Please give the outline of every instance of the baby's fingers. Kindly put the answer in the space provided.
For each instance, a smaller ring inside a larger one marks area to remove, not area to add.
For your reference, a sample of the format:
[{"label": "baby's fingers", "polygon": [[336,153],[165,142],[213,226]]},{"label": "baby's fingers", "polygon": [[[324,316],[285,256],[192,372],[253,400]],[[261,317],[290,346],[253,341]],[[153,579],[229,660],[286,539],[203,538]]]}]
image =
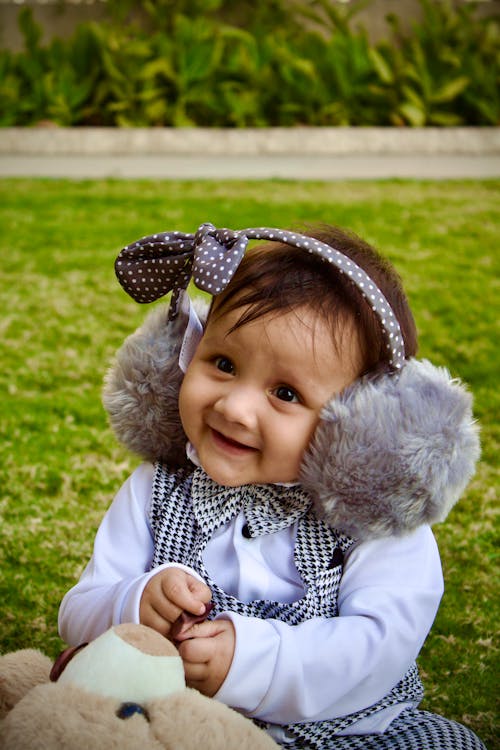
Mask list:
[{"label": "baby's fingers", "polygon": [[193,629],[198,623],[202,623],[208,615],[213,606],[210,602],[205,605],[205,611],[200,615],[193,615],[183,611],[173,625],[170,634],[171,641],[177,642],[194,637]]},{"label": "baby's fingers", "polygon": [[235,637],[234,628],[231,621],[221,620],[193,625],[191,630],[195,633],[195,637],[178,643],[178,649],[183,661],[186,678],[186,682],[189,687],[194,687],[204,694],[212,697],[219,689],[226,677],[232,662],[235,644]]},{"label": "baby's fingers", "polygon": [[207,585],[181,570],[172,568],[165,571],[161,578],[161,584],[164,597],[171,602],[182,611],[182,609],[194,615],[204,615],[205,611],[205,604],[209,602],[211,597],[211,591]]},{"label": "baby's fingers", "polygon": [[141,624],[146,625],[150,627],[162,635],[167,636],[171,629],[171,623],[160,614],[152,607],[145,606],[141,606],[140,611],[140,620]]},{"label": "baby's fingers", "polygon": [[188,677],[188,669],[190,669],[195,665],[208,664],[215,654],[216,647],[210,638],[193,638],[184,641],[178,645],[179,654],[183,660],[186,672],[186,677]]},{"label": "baby's fingers", "polygon": [[214,606],[210,602],[206,608],[205,618],[201,616],[197,617],[183,613],[179,619],[174,625],[176,629],[175,640],[179,642],[195,638],[210,638],[216,636],[221,632],[221,628],[219,624],[221,621],[217,620],[211,621],[205,619]]},{"label": "baby's fingers", "polygon": [[212,591],[203,581],[199,580],[193,576],[187,574],[187,585],[190,592],[196,599],[201,601],[207,606],[212,597]]}]

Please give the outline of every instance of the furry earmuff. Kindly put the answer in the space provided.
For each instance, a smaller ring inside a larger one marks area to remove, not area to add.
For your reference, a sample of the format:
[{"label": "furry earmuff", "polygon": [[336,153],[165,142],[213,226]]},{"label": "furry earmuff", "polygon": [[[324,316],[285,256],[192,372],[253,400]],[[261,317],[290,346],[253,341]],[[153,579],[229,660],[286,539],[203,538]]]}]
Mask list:
[{"label": "furry earmuff", "polygon": [[410,359],[399,373],[361,378],[324,406],[320,422],[303,462],[301,480],[314,497],[317,511],[330,524],[357,538],[378,537],[403,534],[425,523],[430,524],[443,520],[462,493],[473,474],[480,453],[478,431],[472,415],[472,398],[459,381],[451,379],[447,369],[434,367],[430,362]]},{"label": "furry earmuff", "polygon": [[174,321],[168,321],[168,305],[161,305],[152,310],[141,327],[125,340],[105,378],[103,394],[103,404],[109,416],[110,423],[119,440],[130,450],[150,462],[161,461],[173,467],[181,467],[188,463],[186,455],[186,437],[181,423],[178,406],[178,396],[184,374],[179,365],[179,355],[188,318],[182,309]]},{"label": "furry earmuff", "polygon": [[[470,480],[480,453],[478,430],[472,415],[472,397],[458,380],[453,380],[444,368],[437,368],[428,362],[412,359],[398,372],[359,379],[324,407],[321,418],[303,462],[300,479],[313,498],[317,513],[330,525],[358,539],[366,539],[410,532],[419,525],[443,520]],[[186,440],[178,412],[178,395],[183,376],[178,360],[186,324],[185,312],[168,322],[168,305],[158,305],[147,317],[142,327],[125,341],[106,377],[103,401],[116,435],[125,446],[148,461],[163,461],[173,468],[188,465],[185,448]],[[201,303],[197,314],[205,317],[209,306]]]}]

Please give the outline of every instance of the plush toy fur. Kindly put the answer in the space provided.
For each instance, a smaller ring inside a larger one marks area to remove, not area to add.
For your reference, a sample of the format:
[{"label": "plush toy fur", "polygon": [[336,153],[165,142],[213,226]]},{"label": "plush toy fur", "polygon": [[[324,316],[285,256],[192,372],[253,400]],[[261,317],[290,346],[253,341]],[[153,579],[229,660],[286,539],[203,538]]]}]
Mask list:
[{"label": "plush toy fur", "polygon": [[24,649],[0,656],[0,720],[34,687],[39,684],[45,684],[48,680],[51,667],[51,662],[49,658],[37,650],[33,649]]},{"label": "plush toy fur", "polygon": [[[303,464],[300,479],[312,496],[318,513],[331,525],[359,539],[406,533],[421,524],[443,520],[470,480],[480,453],[478,431],[472,415],[472,397],[457,380],[453,380],[445,369],[435,367],[428,362],[411,359],[398,374],[386,374],[360,379],[326,405]],[[167,325],[168,306],[162,305],[155,308],[138,331],[126,340],[106,378],[103,400],[117,437],[130,449],[149,461],[161,460],[172,466],[186,465],[185,437],[179,417],[178,394],[183,375],[178,365],[178,356],[186,323],[185,316]]]},{"label": "plush toy fur", "polygon": [[[237,748],[241,750],[271,750],[277,746],[271,738],[246,718],[224,705],[180,684],[172,686],[175,692],[140,704],[145,713],[134,713],[128,718],[121,718],[117,713],[125,700],[135,704],[136,697],[132,672],[130,682],[123,689],[123,700],[104,696],[78,684],[77,680],[49,682],[50,660],[38,651],[23,650],[0,657],[0,749],[5,750],[199,750],[219,750],[223,748]],[[160,664],[166,655],[179,660],[176,648],[154,631],[141,625],[126,624],[113,630],[140,654],[154,654]],[[92,651],[95,641],[85,647],[90,665],[86,670],[87,679],[92,683]],[[115,682],[115,665],[111,656],[107,665],[110,683]],[[83,651],[72,658],[75,662]],[[154,659],[150,669],[156,669]]]}]

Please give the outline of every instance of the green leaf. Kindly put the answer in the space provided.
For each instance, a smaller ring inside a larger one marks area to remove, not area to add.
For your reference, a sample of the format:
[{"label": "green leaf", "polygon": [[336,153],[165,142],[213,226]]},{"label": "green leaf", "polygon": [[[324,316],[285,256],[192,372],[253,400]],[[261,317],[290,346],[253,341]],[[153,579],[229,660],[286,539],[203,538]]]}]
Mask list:
[{"label": "green leaf", "polygon": [[461,76],[453,80],[452,80],[445,84],[432,95],[431,100],[436,103],[449,102],[456,98],[459,95],[466,89],[470,82],[468,77],[464,76]]},{"label": "green leaf", "polygon": [[432,112],[429,117],[429,125],[434,125],[442,127],[455,127],[463,124],[463,118],[458,114],[450,112]]},{"label": "green leaf", "polygon": [[407,85],[402,87],[402,92],[405,97],[412,106],[422,111],[425,111],[426,107],[423,99],[416,90]]},{"label": "green leaf", "polygon": [[138,73],[139,79],[143,81],[152,80],[158,77],[161,77],[170,81],[175,81],[177,76],[170,61],[164,58],[156,58],[145,64]]},{"label": "green leaf", "polygon": [[392,85],[395,80],[394,72],[393,71],[381,53],[374,47],[373,47],[368,50],[368,55],[376,71],[378,76],[382,82],[388,85]]},{"label": "green leaf", "polygon": [[399,106],[399,110],[402,115],[407,122],[414,127],[423,127],[426,123],[426,116],[424,111],[413,103],[409,102],[405,102]]}]

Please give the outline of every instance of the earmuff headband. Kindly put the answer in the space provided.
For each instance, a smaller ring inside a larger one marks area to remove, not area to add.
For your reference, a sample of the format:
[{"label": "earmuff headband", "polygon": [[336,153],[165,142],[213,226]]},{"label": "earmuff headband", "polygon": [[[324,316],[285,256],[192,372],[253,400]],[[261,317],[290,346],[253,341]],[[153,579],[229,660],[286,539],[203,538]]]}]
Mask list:
[{"label": "earmuff headband", "polygon": [[138,303],[150,303],[173,291],[169,316],[171,320],[178,314],[180,293],[186,289],[191,279],[198,288],[212,295],[218,295],[227,287],[240,263],[250,240],[264,240],[284,243],[317,255],[326,261],[336,266],[341,274],[346,274],[360,291],[377,316],[383,330],[391,366],[399,370],[405,362],[404,343],[397,318],[384,295],[367,273],[352,260],[338,250],[316,239],[291,231],[262,227],[235,231],[223,228],[217,230],[210,222],[201,225],[195,234],[187,234],[175,231],[160,233],[144,237],[122,249],[115,263],[115,269],[118,280],[126,292]]}]

